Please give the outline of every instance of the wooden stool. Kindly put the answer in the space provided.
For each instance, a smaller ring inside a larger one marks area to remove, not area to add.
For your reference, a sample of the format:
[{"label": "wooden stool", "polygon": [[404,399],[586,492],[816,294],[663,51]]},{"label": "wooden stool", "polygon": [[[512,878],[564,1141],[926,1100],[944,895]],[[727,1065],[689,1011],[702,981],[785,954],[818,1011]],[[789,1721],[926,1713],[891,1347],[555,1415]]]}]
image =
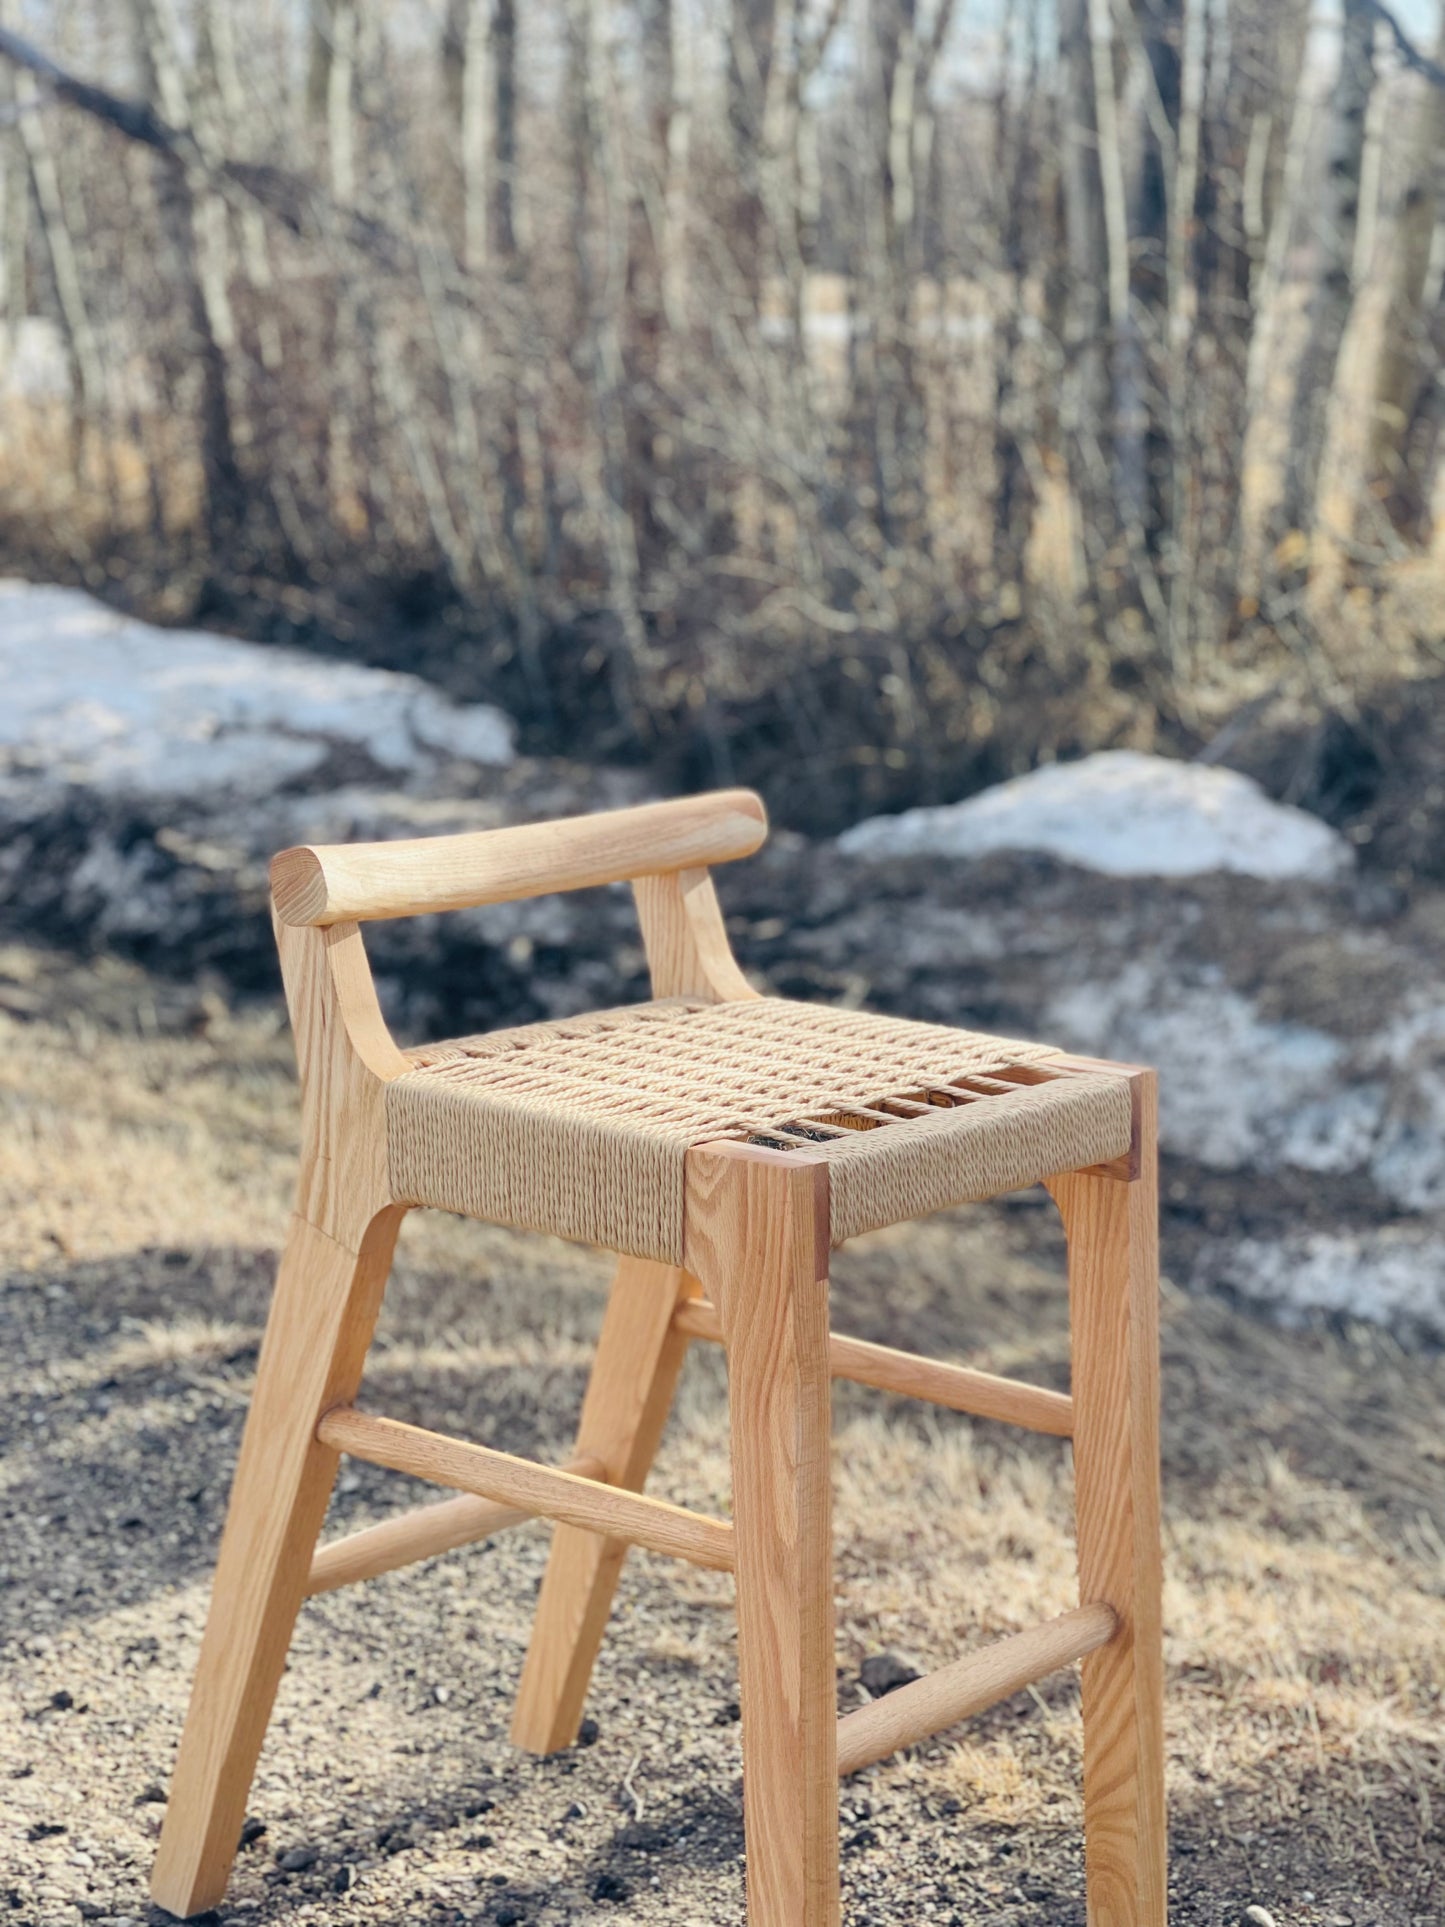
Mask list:
[{"label": "wooden stool", "polygon": [[[752,1927],[830,1927],[839,1917],[837,1780],[1083,1656],[1084,1788],[1089,1919],[1097,1927],[1160,1927],[1166,1917],[1159,1524],[1155,1096],[1153,1073],[963,1031],[757,996],[733,960],[706,866],[753,853],[767,832],[758,798],[734,791],[526,828],[366,846],[287,850],[272,865],[275,922],[300,1063],[304,1140],[298,1202],[277,1280],[217,1567],[212,1603],[152,1882],[157,1903],[184,1917],[222,1898],[293,1625],[304,1598],[489,1535],[530,1515],[557,1525],[514,1716],[514,1741],[542,1754],[572,1743],[627,1545],[636,1543],[736,1575],[749,1916]],[[1081,1606],[836,1719],[830,1515],[830,1378],[836,1375],[1074,1441]],[[418,1204],[595,1242],[622,1253],[570,1463],[551,1468],[366,1413],[354,1404],[402,1216]],[[1043,1180],[1060,1206],[1069,1241],[1073,1397],[829,1334],[828,1250],[861,1231]],[[402,1052],[382,1022],[362,946],[361,922],[497,902],[626,880],[633,884],[651,970],[654,1002]],[[641,1493],[690,1340],[721,1341],[728,1357],[733,1500],[731,1525]],[[315,1549],[341,1452],[459,1489],[457,1496]]]}]

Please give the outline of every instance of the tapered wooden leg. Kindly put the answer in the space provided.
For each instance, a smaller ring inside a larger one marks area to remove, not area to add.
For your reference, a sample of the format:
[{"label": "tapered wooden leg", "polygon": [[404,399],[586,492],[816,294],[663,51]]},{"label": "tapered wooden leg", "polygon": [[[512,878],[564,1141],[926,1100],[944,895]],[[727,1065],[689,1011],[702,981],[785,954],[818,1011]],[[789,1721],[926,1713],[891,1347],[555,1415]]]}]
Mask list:
[{"label": "tapered wooden leg", "polygon": [[[626,1256],[619,1263],[580,1420],[576,1453],[602,1461],[608,1483],[640,1491],[652,1466],[689,1340],[672,1328],[678,1300],[696,1288],[684,1270]],[[576,1738],[593,1669],[628,1544],[569,1526],[556,1528],[513,1717],[512,1736],[515,1745],[543,1755],[572,1744]]]},{"label": "tapered wooden leg", "polygon": [[1114,1640],[1082,1660],[1086,1868],[1089,1927],[1163,1927],[1167,1909],[1161,1612],[1156,1094],[1152,1072],[1136,1076],[1138,1175],[1129,1180],[1077,1173],[1050,1182],[1067,1230],[1073,1343],[1074,1449],[1081,1600],[1112,1605],[1121,1624]]},{"label": "tapered wooden leg", "polygon": [[278,1275],[221,1545],[209,1614],[151,1885],[157,1904],[184,1918],[220,1901],[238,1845],[248,1794],[340,1456],[314,1439],[318,1419],[329,1407],[355,1397],[404,1211],[390,1206],[377,1213],[353,1241],[339,1242],[299,1216],[294,1218]]},{"label": "tapered wooden leg", "polygon": [[743,1146],[717,1146],[689,1156],[687,1263],[702,1279],[721,1317],[728,1360],[741,1698],[749,1927],[835,1927],[839,1920],[837,1745],[831,1519],[828,1317],[828,1203],[826,1167]]}]

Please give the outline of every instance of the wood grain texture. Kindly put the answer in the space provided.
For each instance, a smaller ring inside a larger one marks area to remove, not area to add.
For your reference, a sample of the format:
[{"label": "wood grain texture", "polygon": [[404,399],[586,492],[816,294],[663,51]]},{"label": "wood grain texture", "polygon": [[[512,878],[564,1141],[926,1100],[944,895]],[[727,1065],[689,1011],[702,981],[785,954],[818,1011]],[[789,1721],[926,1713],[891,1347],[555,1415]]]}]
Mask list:
[{"label": "wood grain texture", "polygon": [[838,1731],[838,1771],[841,1778],[982,1711],[1109,1642],[1116,1632],[1118,1619],[1109,1605],[1095,1604],[1074,1609],[1049,1622],[1008,1636],[895,1690],[842,1718]]},{"label": "wood grain texture", "polygon": [[[674,1324],[675,1309],[700,1288],[683,1270],[625,1256],[619,1263],[582,1411],[576,1450],[600,1455],[610,1484],[634,1491],[644,1487],[669,1412],[688,1339]],[[626,1553],[626,1543],[563,1525],[555,1533],[511,1726],[514,1744],[543,1755],[572,1744],[579,1729],[588,1689]],[[633,886],[655,998],[689,997],[717,1001],[754,997],[731,953],[712,881],[705,867],[634,878]]]},{"label": "wood grain texture", "polygon": [[1081,1599],[1107,1602],[1119,1616],[1119,1636],[1083,1662],[1086,1862],[1089,1927],[1163,1927],[1167,1905],[1161,1599],[1158,1284],[1156,1147],[1158,1094],[1152,1072],[1137,1074],[1139,1175],[1130,1181],[1080,1173],[1051,1180],[1068,1240],[1075,1414],[1074,1446]]},{"label": "wood grain texture", "polygon": [[[1073,1398],[828,1333],[829,1176],[826,1160],[737,1143],[711,1143],[688,1153],[682,1267],[622,1260],[582,1415],[576,1458],[559,1470],[356,1411],[354,1401],[403,1210],[392,1187],[386,1137],[385,1086],[409,1069],[380,1016],[359,922],[632,879],[656,996],[724,1001],[755,996],[734,961],[706,864],[750,853],[767,832],[761,803],[745,791],[484,835],[282,853],[275,868],[276,926],[302,1078],[303,1146],[297,1213],[281,1266],[218,1565],[214,1595],[154,1876],[156,1902],[183,1915],[220,1901],[296,1614],[304,1595],[392,1569],[538,1514],[559,1522],[518,1701],[513,1737],[542,1752],[572,1741],[628,1543],[737,1574],[749,1927],[839,1927],[829,1411],[832,1375],[1075,1439],[1081,1609],[958,1662],[843,1722],[841,1764],[846,1772],[980,1708],[1082,1652],[1089,1927],[1164,1927],[1165,1893],[1159,1530],[1156,1121],[1153,1073],[1107,1065],[1130,1079],[1135,1138],[1127,1159],[1049,1180],[1068,1230],[1074,1356]],[[708,1519],[642,1494],[690,1338],[721,1339],[728,1355],[735,1523]],[[340,1450],[463,1490],[464,1494],[314,1551]]]},{"label": "wood grain texture", "polygon": [[732,1144],[708,1146],[688,1154],[686,1265],[711,1292],[727,1339],[741,1698],[749,1927],[838,1927],[839,1903],[827,1284],[829,1221],[826,1167],[777,1153]]},{"label": "wood grain texture", "polygon": [[[576,1451],[597,1457],[610,1486],[639,1492],[646,1482],[671,1404],[688,1341],[673,1330],[673,1315],[680,1297],[698,1287],[683,1271],[645,1260],[624,1257],[619,1263],[580,1420]],[[587,1692],[627,1548],[627,1541],[565,1526],[556,1529],[514,1712],[511,1737],[516,1745],[542,1755],[573,1744],[581,1721]]]},{"label": "wood grain texture", "polygon": [[332,1448],[374,1463],[608,1536],[618,1538],[715,1570],[733,1569],[733,1528],[725,1523],[646,1496],[623,1491],[534,1462],[342,1405],[326,1413],[317,1428],[317,1437]]},{"label": "wood grain texture", "polygon": [[356,924],[320,930],[288,930],[278,920],[276,930],[301,1079],[302,1139],[297,1208],[280,1266],[223,1534],[211,1605],[153,1878],[156,1902],[182,1916],[220,1900],[236,1848],[245,1804],[334,1479],[338,1455],[315,1438],[316,1421],[328,1407],[355,1397],[404,1210],[394,1202],[389,1181],[382,1094],[386,1081],[407,1068],[384,1026]]},{"label": "wood grain texture", "polygon": [[297,847],[280,853],[270,866],[273,898],[279,920],[291,926],[324,926],[459,909],[630,880],[641,875],[689,869],[748,856],[760,847],[768,832],[763,802],[751,791],[732,790],[524,826],[446,836],[364,844]]},{"label": "wood grain texture", "polygon": [[[533,1517],[529,1511],[482,1499],[469,1494],[421,1507],[355,1532],[318,1549],[312,1560],[306,1591],[311,1597],[384,1574],[478,1541]],[[605,1469],[598,1459],[578,1456],[559,1469],[587,1479],[605,1478]]]},{"label": "wood grain texture", "polygon": [[691,868],[667,874],[638,877],[632,881],[655,998],[683,997],[719,1001],[752,1000],[760,995],[747,981],[733,956],[712,880],[706,868]]},{"label": "wood grain texture", "polygon": [[335,1476],[337,1453],[316,1439],[316,1421],[329,1406],[356,1395],[403,1212],[388,1205],[360,1227],[354,1244],[343,1244],[299,1217],[293,1220],[266,1329],[218,1560],[210,1609],[150,1889],[157,1904],[182,1917],[217,1905],[224,1891],[237,1846],[252,1778]]},{"label": "wood grain texture", "polygon": [[277,922],[275,927],[285,991],[293,1029],[301,1088],[302,1144],[296,1209],[309,1222],[346,1242],[352,1235],[348,1228],[365,1220],[380,1200],[391,1201],[383,1091],[386,1082],[411,1068],[392,1040],[381,1015],[358,926],[353,922],[325,930],[292,930]]},{"label": "wood grain texture", "polygon": [[[1064,1439],[1072,1434],[1073,1408],[1070,1396],[961,1366],[949,1364],[833,1333],[829,1341],[830,1376]],[[693,1338],[722,1343],[723,1329],[715,1307],[704,1301],[685,1301],[677,1307],[675,1328]]]}]

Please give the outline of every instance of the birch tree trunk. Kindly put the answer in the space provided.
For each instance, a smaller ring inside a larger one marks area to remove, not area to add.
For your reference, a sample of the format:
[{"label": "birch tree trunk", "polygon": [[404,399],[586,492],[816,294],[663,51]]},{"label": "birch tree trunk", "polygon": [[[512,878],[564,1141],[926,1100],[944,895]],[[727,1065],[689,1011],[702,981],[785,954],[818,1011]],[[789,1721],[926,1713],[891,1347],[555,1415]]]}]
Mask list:
[{"label": "birch tree trunk", "polygon": [[[198,29],[198,61],[202,85],[198,98],[198,126],[213,154],[234,157],[253,151],[255,143],[247,138],[247,130],[255,124],[255,107],[247,101],[242,85],[235,41],[235,16],[229,0],[202,0]],[[253,202],[227,213],[237,235],[240,255],[255,300],[257,352],[261,363],[271,374],[280,371],[283,361],[281,334],[274,301],[274,279],[264,218]]]},{"label": "birch tree trunk", "polygon": [[[1428,536],[1427,436],[1411,435],[1432,367],[1437,366],[1443,342],[1431,325],[1439,320],[1427,309],[1435,247],[1445,192],[1445,86],[1422,79],[1409,141],[1388,266],[1389,304],[1372,372],[1368,481],[1385,503],[1394,525],[1418,541]],[[1442,4],[1436,43],[1436,63],[1445,66],[1445,8]]]},{"label": "birch tree trunk", "polygon": [[359,0],[326,0],[327,53],[321,71],[324,75],[325,90],[322,105],[325,120],[330,188],[333,197],[344,209],[354,206],[357,194],[356,141],[355,123],[358,57],[360,34]]},{"label": "birch tree trunk", "polygon": [[640,728],[646,711],[647,641],[639,597],[640,564],[636,528],[628,508],[626,468],[627,442],[621,314],[627,287],[628,201],[621,182],[615,121],[610,111],[615,85],[606,33],[605,0],[568,0],[568,69],[565,83],[572,178],[572,250],[575,262],[578,323],[574,360],[590,403],[582,485],[601,537],[611,602],[622,644],[611,651],[613,697],[618,715]]},{"label": "birch tree trunk", "polygon": [[673,0],[639,0],[636,10],[639,62],[640,124],[629,214],[629,297],[626,305],[624,356],[632,405],[625,409],[629,472],[636,501],[635,517],[646,538],[660,533],[652,515],[653,494],[670,464],[670,437],[654,432],[657,406],[673,371],[667,366],[670,224],[676,213],[672,179],[672,119],[676,98]]},{"label": "birch tree trunk", "polygon": [[1326,168],[1313,239],[1320,255],[1309,312],[1308,335],[1294,381],[1284,487],[1276,522],[1277,535],[1297,532],[1310,537],[1315,527],[1319,482],[1338,365],[1353,298],[1353,279],[1368,112],[1374,80],[1375,12],[1370,0],[1343,0],[1343,26],[1340,63],[1330,104]]},{"label": "birch tree trunk", "polygon": [[[1125,113],[1125,250],[1128,262],[1129,296],[1115,349],[1116,474],[1121,506],[1141,560],[1153,566],[1172,523],[1170,390],[1171,274],[1171,209],[1181,183],[1179,168],[1184,12],[1182,0],[1134,0]],[[1180,222],[1188,221],[1190,209],[1179,208]]]},{"label": "birch tree trunk", "polygon": [[778,0],[729,0],[726,91],[728,144],[734,200],[729,219],[732,243],[747,301],[756,313],[760,305],[762,288],[771,264],[764,260],[765,224],[762,172],[766,109],[777,37]]},{"label": "birch tree trunk", "polygon": [[489,10],[482,0],[472,0],[466,9],[462,87],[458,131],[463,189],[463,258],[468,269],[475,273],[485,268],[492,258],[495,151],[493,45]]},{"label": "birch tree trunk", "polygon": [[1017,589],[1037,501],[1042,455],[1038,412],[1041,384],[1037,353],[1025,353],[1024,337],[1031,265],[1031,238],[1045,232],[1048,194],[1043,177],[1043,144],[1037,124],[1041,0],[1028,0],[1026,64],[1021,85],[1014,92],[1018,0],[1006,0],[998,92],[995,99],[994,206],[1003,310],[997,321],[994,361],[993,511],[992,568],[1010,610],[1020,607]]},{"label": "birch tree trunk", "polygon": [[306,101],[308,117],[315,125],[324,126],[328,110],[332,56],[332,14],[333,0],[309,0],[307,19],[308,54],[306,84]]},{"label": "birch tree trunk", "polygon": [[1110,410],[1109,351],[1111,304],[1110,247],[1101,164],[1091,0],[1058,0],[1059,47],[1063,97],[1061,139],[1065,269],[1058,322],[1064,348],[1059,420],[1070,480],[1079,511],[1091,577],[1097,576],[1099,556],[1111,546],[1113,523],[1106,431]]},{"label": "birch tree trunk", "polygon": [[670,383],[677,379],[676,354],[688,327],[690,188],[693,107],[693,25],[675,11],[674,0],[648,0],[659,12],[665,5],[668,13],[666,79],[670,94],[666,110],[660,277],[660,300],[664,321],[663,376]]},{"label": "birch tree trunk", "polygon": [[[1253,320],[1246,361],[1239,463],[1239,588],[1245,610],[1253,614],[1266,585],[1268,550],[1281,531],[1280,500],[1265,479],[1286,466],[1287,452],[1271,442],[1272,410],[1267,404],[1271,382],[1284,356],[1285,290],[1292,234],[1302,201],[1315,115],[1313,82],[1309,70],[1307,25],[1302,23],[1293,44],[1295,80],[1289,116],[1283,134],[1278,137],[1278,183],[1272,198],[1262,248],[1254,247],[1250,280],[1250,303]],[[1307,24],[1307,8],[1300,6]]]},{"label": "birch tree trunk", "polygon": [[[198,415],[202,492],[201,519],[211,556],[219,555],[242,518],[245,494],[237,458],[227,360],[237,338],[226,282],[226,229],[224,204],[203,182],[197,182],[189,171],[160,160],[155,167],[155,190],[170,281],[180,291],[186,329],[172,381],[179,383],[187,366],[196,369],[199,384]],[[167,0],[130,0],[135,55],[144,93],[174,126],[191,126],[193,118]]]},{"label": "birch tree trunk", "polygon": [[510,264],[517,252],[517,224],[516,211],[518,100],[518,17],[516,0],[494,0],[491,33],[494,96],[492,118],[494,153],[492,172],[493,197],[490,241],[494,258]]},{"label": "birch tree trunk", "polygon": [[[18,132],[0,137],[0,302],[3,306],[8,355],[13,356],[17,348],[20,324],[28,312],[28,270],[29,184],[27,159]],[[8,64],[0,75],[0,113],[13,114],[17,108],[15,77]]]},{"label": "birch tree trunk", "polygon": [[509,262],[515,254],[514,193],[516,154],[517,18],[515,0],[448,0],[441,42],[441,69],[458,206],[454,223],[460,256],[471,271]]},{"label": "birch tree trunk", "polygon": [[[1176,398],[1183,422],[1176,434],[1175,520],[1187,524],[1180,568],[1188,577],[1194,639],[1217,650],[1241,613],[1251,617],[1257,607],[1261,549],[1258,493],[1240,485],[1243,470],[1267,471],[1271,458],[1263,449],[1246,458],[1246,448],[1270,371],[1275,367],[1279,297],[1309,126],[1309,90],[1299,82],[1308,16],[1308,0],[1234,0],[1226,16],[1203,0],[1190,0],[1186,14],[1198,79],[1185,87],[1181,114],[1180,167],[1197,173],[1197,186],[1171,214],[1171,229],[1186,263],[1175,297],[1193,309],[1174,326]],[[1197,137],[1188,132],[1199,94]],[[1187,352],[1179,349],[1179,333],[1187,333]]]},{"label": "birch tree trunk", "polygon": [[[48,126],[34,76],[20,69],[13,74],[12,85],[19,139],[56,297],[58,323],[69,361],[75,422],[79,427],[102,405],[103,375]],[[15,249],[15,232],[23,237],[24,213],[11,208],[7,225],[8,247]],[[0,25],[15,26],[19,14],[16,0],[0,0]],[[10,256],[18,270],[19,298],[24,303],[23,238],[18,253]],[[24,210],[24,181],[17,182],[19,210]]]}]

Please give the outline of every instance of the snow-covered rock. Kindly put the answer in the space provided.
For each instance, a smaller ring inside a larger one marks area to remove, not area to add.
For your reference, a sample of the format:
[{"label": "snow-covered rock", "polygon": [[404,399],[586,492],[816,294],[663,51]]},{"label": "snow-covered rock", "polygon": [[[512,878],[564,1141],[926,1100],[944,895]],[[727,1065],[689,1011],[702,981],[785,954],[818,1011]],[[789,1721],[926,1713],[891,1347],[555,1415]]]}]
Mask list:
[{"label": "snow-covered rock", "polygon": [[1348,844],[1322,821],[1300,810],[1273,802],[1253,780],[1231,770],[1122,750],[1098,753],[1072,763],[1049,765],[952,805],[869,819],[845,832],[838,844],[846,855],[885,859],[921,855],[971,859],[999,850],[1042,852],[1108,875],[1178,877],[1225,871],[1262,878],[1330,880],[1348,872],[1353,858]]},{"label": "snow-covered rock", "polygon": [[202,633],[164,630],[118,614],[80,591],[0,579],[0,778],[8,789],[58,785],[129,798],[262,798],[318,769],[339,751],[359,752],[391,781],[427,776],[448,758],[479,765],[505,765],[513,759],[511,724],[496,708],[455,704],[417,678]]}]

